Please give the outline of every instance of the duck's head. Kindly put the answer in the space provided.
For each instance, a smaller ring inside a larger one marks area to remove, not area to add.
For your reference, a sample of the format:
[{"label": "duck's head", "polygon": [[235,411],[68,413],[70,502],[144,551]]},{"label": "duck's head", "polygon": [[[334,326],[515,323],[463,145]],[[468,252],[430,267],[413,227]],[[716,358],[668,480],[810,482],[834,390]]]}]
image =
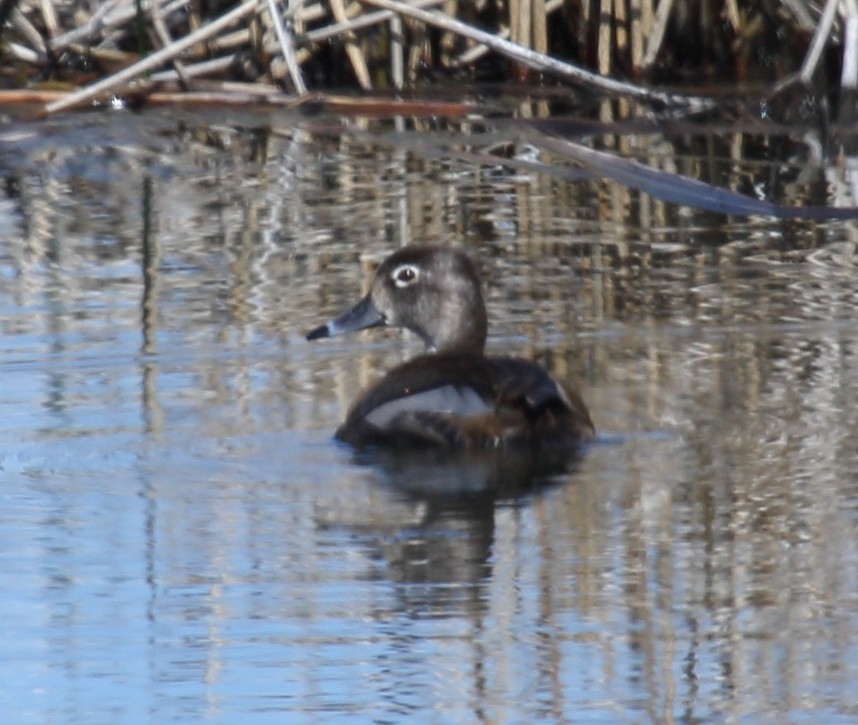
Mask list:
[{"label": "duck's head", "polygon": [[408,246],[396,252],[385,260],[376,271],[368,294],[353,307],[334,319],[306,334],[309,341],[378,326],[406,328],[417,334],[431,352],[483,352],[487,330],[486,311],[479,278],[473,263],[463,251],[451,248],[424,246]]}]

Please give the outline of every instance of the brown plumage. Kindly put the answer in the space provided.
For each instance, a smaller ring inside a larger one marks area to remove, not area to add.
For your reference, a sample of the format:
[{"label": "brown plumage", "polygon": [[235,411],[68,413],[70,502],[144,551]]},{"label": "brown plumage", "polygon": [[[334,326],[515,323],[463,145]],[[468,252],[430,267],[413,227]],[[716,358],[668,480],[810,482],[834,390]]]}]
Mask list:
[{"label": "brown plumage", "polygon": [[576,391],[555,381],[545,370],[532,362],[518,358],[485,356],[486,314],[478,276],[471,260],[460,250],[423,246],[403,248],[386,259],[376,272],[370,291],[355,307],[306,335],[311,340],[380,325],[404,327],[421,336],[430,351],[397,367],[359,396],[335,436],[359,448],[371,445],[413,445],[460,449],[490,449],[520,447],[571,447],[592,439],[596,434],[586,404]]}]

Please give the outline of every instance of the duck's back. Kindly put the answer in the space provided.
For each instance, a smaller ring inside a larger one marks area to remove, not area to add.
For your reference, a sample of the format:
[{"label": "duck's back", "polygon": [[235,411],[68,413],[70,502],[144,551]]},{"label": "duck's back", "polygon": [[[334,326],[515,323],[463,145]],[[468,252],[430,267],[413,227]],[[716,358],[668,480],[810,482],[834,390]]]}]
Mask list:
[{"label": "duck's back", "polygon": [[577,392],[561,385],[536,364],[518,358],[492,357],[468,353],[445,353],[417,357],[392,370],[357,399],[336,434],[338,438],[357,447],[373,445],[414,445],[470,449],[527,446],[571,446],[592,439],[595,432],[587,407]]}]

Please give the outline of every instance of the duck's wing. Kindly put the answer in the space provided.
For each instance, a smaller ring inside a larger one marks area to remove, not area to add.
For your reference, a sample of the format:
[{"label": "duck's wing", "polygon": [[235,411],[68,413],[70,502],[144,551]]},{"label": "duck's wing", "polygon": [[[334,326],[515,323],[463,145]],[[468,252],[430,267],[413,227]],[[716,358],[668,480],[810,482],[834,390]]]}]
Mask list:
[{"label": "duck's wing", "polygon": [[358,447],[374,444],[402,444],[465,448],[503,447],[516,444],[567,444],[591,439],[595,433],[586,405],[576,392],[559,384],[543,369],[531,362],[514,358],[491,358],[468,354],[442,354],[418,357],[392,370],[379,382],[365,391],[353,405],[345,421],[336,434],[338,438]]},{"label": "duck's wing", "polygon": [[577,442],[591,440],[596,434],[588,409],[580,394],[574,389],[555,380],[546,370],[532,362],[517,358],[489,358],[492,369],[492,377],[496,388],[495,399],[498,412],[506,412],[511,416],[517,414],[521,419],[518,430],[519,437],[528,442]]},{"label": "duck's wing", "polygon": [[381,380],[364,391],[355,402],[336,434],[338,438],[359,447],[376,443],[420,444],[458,447],[463,444],[457,421],[491,415],[494,409],[491,369],[484,357],[470,354],[421,355],[393,369]]}]

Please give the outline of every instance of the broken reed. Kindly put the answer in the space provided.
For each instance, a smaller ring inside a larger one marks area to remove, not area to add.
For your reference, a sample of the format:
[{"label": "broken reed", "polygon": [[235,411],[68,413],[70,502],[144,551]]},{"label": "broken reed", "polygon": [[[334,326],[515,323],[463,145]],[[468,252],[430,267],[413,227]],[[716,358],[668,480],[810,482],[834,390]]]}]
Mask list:
[{"label": "broken reed", "polygon": [[[149,81],[175,81],[187,88],[200,81],[243,82],[284,86],[291,92],[356,85],[366,90],[415,84],[440,73],[457,75],[467,80],[521,80],[527,73],[520,64],[490,52],[486,45],[440,25],[431,26],[400,13],[375,8],[380,3],[339,0],[248,0],[231,4],[181,0],[115,0],[101,3],[78,0],[0,0],[0,14],[7,17],[0,36],[0,66],[7,89],[52,80],[79,86],[118,72],[143,58],[163,52],[163,62],[154,62],[147,69]],[[443,11],[444,16],[527,49],[578,64],[605,76],[655,81],[741,80],[754,78],[771,82],[795,71],[822,17],[814,6],[801,0],[770,0],[741,7],[737,0],[454,0],[410,0],[409,7]],[[839,27],[835,21],[824,40],[839,42]],[[824,12],[839,5],[836,0],[828,0]]]}]

